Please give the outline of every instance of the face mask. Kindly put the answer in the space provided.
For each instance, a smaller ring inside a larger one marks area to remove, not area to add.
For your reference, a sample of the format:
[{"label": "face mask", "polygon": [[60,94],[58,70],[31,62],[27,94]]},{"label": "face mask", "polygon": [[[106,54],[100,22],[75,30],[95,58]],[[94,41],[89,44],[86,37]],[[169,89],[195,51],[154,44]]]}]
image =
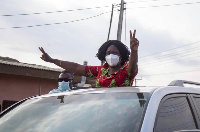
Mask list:
[{"label": "face mask", "polygon": [[112,54],[108,55],[105,57],[106,61],[109,65],[110,66],[116,66],[119,62],[119,56],[117,55]]},{"label": "face mask", "polygon": [[69,82],[61,81],[63,82],[58,82],[58,89],[61,91],[65,91],[70,89],[69,84]]}]

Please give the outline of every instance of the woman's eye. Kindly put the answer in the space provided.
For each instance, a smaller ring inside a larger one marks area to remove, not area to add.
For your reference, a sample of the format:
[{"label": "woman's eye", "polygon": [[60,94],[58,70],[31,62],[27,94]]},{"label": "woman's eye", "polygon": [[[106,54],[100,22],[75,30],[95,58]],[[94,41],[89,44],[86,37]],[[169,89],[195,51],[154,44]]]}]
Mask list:
[{"label": "woman's eye", "polygon": [[115,55],[120,55],[118,53],[114,52],[107,52],[106,55],[114,54]]}]

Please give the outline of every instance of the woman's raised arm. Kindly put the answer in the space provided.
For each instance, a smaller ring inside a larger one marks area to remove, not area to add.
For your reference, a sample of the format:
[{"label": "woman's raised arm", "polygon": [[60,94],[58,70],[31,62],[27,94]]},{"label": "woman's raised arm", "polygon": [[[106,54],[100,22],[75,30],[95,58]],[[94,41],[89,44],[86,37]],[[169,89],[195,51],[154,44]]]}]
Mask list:
[{"label": "woman's raised arm", "polygon": [[62,68],[67,70],[68,71],[76,74],[81,76],[85,76],[85,66],[83,65],[81,65],[77,63],[67,61],[63,61],[58,59],[54,59],[49,56],[44,50],[42,47],[39,47],[39,49],[42,53],[42,56],[40,58],[45,61],[48,62],[53,63]]},{"label": "woman's raised arm", "polygon": [[138,56],[138,51],[139,41],[138,41],[136,37],[135,39],[136,31],[135,29],[133,33],[133,35],[130,29],[130,47],[131,51],[129,60],[129,64],[128,69],[132,76],[134,73],[135,73],[138,67],[137,68]]}]

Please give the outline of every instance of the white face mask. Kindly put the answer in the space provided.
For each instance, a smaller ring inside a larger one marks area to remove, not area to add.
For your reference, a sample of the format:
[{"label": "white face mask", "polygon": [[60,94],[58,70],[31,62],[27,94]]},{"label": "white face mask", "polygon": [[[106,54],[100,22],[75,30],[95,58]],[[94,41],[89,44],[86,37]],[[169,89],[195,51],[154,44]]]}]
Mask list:
[{"label": "white face mask", "polygon": [[109,65],[110,66],[116,66],[119,62],[119,56],[118,55],[110,54],[105,57],[106,61]]},{"label": "white face mask", "polygon": [[58,89],[61,91],[65,91],[70,89],[69,82],[67,82],[61,81],[63,82],[58,82]]}]

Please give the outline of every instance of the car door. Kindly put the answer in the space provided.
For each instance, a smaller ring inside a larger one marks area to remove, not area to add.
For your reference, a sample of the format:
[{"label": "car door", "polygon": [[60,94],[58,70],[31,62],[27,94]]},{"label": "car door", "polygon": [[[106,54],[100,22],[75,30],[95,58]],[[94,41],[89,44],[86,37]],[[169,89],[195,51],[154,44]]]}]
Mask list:
[{"label": "car door", "polygon": [[[197,113],[195,109],[194,103],[194,99],[191,98],[191,95],[187,94],[172,94],[164,97],[159,105],[158,111],[157,113],[156,120],[154,126],[154,132],[171,132],[183,130],[192,130],[197,129],[199,128],[198,123],[198,117]],[[199,102],[199,109],[200,107],[200,98],[198,98]]]}]

